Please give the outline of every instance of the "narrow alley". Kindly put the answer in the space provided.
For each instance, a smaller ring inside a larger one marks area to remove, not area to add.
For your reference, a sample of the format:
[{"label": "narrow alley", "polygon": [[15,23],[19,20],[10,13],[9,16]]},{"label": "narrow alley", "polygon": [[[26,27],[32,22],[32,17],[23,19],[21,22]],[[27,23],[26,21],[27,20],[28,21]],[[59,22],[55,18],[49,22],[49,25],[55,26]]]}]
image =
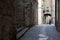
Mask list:
[{"label": "narrow alley", "polygon": [[55,25],[54,24],[48,25],[50,24],[41,24],[43,25],[38,25],[34,26],[27,31],[26,34],[19,40],[60,40],[60,33],[56,31]]},{"label": "narrow alley", "polygon": [[0,40],[60,40],[60,0],[0,0]]}]

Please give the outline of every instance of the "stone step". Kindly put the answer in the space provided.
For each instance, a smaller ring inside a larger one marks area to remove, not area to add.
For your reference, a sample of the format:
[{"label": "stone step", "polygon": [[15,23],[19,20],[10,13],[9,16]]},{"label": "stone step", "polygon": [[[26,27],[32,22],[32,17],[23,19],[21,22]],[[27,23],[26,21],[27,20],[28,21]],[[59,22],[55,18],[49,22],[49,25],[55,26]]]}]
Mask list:
[{"label": "stone step", "polygon": [[16,38],[18,39],[29,29],[27,28],[24,29],[18,33],[17,34]]}]

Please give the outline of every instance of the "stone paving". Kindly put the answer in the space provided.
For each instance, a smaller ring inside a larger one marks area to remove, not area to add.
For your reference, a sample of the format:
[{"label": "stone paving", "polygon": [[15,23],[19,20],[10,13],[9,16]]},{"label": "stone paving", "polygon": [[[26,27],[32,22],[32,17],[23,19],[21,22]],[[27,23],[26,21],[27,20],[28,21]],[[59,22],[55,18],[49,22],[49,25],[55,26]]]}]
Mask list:
[{"label": "stone paving", "polygon": [[19,40],[60,40],[60,33],[56,31],[56,29],[54,25],[52,23],[51,25],[47,24],[41,24],[43,25],[39,25],[33,26],[34,27],[30,28],[30,31],[29,29],[27,33],[26,31],[26,34]]}]

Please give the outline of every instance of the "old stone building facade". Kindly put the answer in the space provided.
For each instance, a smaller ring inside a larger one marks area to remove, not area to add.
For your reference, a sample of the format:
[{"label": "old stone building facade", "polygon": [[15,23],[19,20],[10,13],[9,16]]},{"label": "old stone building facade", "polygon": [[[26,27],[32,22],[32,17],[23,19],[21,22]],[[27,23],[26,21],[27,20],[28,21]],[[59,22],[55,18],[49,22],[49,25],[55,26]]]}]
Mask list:
[{"label": "old stone building facade", "polygon": [[[17,29],[20,29],[21,28],[22,29],[22,32],[25,28],[28,28],[29,29],[31,26],[36,25],[38,22],[37,21],[38,19],[37,18],[38,15],[36,14],[39,11],[37,10],[38,8],[37,4],[39,4],[37,3],[37,0],[17,0],[17,15],[16,16],[17,18],[16,19],[17,19]],[[17,39],[19,39],[22,36],[19,34],[20,32],[17,31],[18,33],[17,33]],[[19,37],[18,34],[20,35]],[[37,10],[37,11],[36,10]],[[23,27],[23,28],[22,27]],[[27,29],[26,30],[27,30]],[[20,31],[20,30],[19,30]]]},{"label": "old stone building facade", "polygon": [[[35,15],[35,8],[37,8],[37,4],[36,1],[32,0],[18,0],[17,7],[17,18],[19,19],[18,22],[19,23],[20,21],[20,24],[18,25],[23,26],[21,25],[27,26],[31,24],[31,25],[34,24],[35,17],[34,13]],[[18,17],[18,15],[19,15],[19,16]],[[21,17],[21,18],[20,19],[20,17]],[[22,23],[22,21],[23,21],[23,22]]]},{"label": "old stone building facade", "polygon": [[15,38],[16,34],[16,4],[15,6],[16,2],[15,0],[0,0],[0,40],[15,40],[16,36]]},{"label": "old stone building facade", "polygon": [[37,0],[0,0],[0,40],[16,40],[16,36],[18,32],[16,30],[20,28],[23,29],[20,27],[30,27],[36,24],[37,24],[37,17],[35,12],[36,10],[34,9],[37,9]]},{"label": "old stone building facade", "polygon": [[[43,4],[42,2],[43,8],[42,12],[43,10],[42,14],[43,14],[42,20],[43,18],[43,23],[45,23],[46,22],[45,17],[44,15],[47,14],[51,14],[51,21],[54,25],[55,23],[55,18],[54,20],[55,16],[55,0],[42,0]],[[48,12],[47,13],[47,11],[48,11]]]}]

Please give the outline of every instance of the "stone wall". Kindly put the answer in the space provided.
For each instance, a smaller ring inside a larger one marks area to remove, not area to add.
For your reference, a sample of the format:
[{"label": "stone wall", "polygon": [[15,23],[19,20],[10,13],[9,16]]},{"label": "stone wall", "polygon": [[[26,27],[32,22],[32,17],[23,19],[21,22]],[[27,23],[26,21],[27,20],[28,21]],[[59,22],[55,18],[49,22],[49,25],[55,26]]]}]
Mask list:
[{"label": "stone wall", "polygon": [[15,15],[16,11],[16,8],[15,10],[16,6],[15,4],[16,4],[15,0],[0,0],[0,40],[16,40],[15,37],[16,39],[15,35],[16,37],[16,21],[15,17],[16,19],[16,13]]},{"label": "stone wall", "polygon": [[30,27],[34,25],[35,25],[35,12],[34,14],[35,10],[33,9],[37,8],[32,5],[35,5],[36,1],[35,0],[31,1],[33,0],[0,0],[0,40],[16,40],[16,27],[22,28],[20,27],[27,27],[25,26]]},{"label": "stone wall", "polygon": [[24,18],[23,7],[23,0],[17,0],[17,7],[16,11],[17,11],[16,17],[17,21],[17,26],[20,27],[24,26]]},{"label": "stone wall", "polygon": [[[30,26],[36,24],[34,23],[35,21],[35,10],[33,10],[37,8],[35,6],[38,4],[34,4],[37,2],[34,0],[18,0],[18,1],[17,5],[18,3],[17,8],[17,17],[18,25],[22,27],[23,25],[26,26]],[[37,5],[37,7],[38,7],[38,6]],[[18,15],[19,15],[19,16],[18,17]]]},{"label": "stone wall", "polygon": [[[16,16],[17,24],[17,31],[18,29],[17,33],[16,38],[19,39],[24,35],[22,34],[25,34],[27,30],[31,27],[37,24],[38,20],[37,17],[39,16],[37,14],[38,10],[36,12],[36,9],[38,9],[37,3],[37,1],[35,0],[17,0],[17,10],[16,8],[17,12]],[[26,29],[27,27],[28,29]],[[26,30],[26,31],[25,32],[25,30]]]},{"label": "stone wall", "polygon": [[56,17],[55,22],[56,28],[59,33],[60,31],[60,0],[56,0],[55,2],[56,2],[55,12],[56,10],[55,17],[56,15],[55,19]]}]

